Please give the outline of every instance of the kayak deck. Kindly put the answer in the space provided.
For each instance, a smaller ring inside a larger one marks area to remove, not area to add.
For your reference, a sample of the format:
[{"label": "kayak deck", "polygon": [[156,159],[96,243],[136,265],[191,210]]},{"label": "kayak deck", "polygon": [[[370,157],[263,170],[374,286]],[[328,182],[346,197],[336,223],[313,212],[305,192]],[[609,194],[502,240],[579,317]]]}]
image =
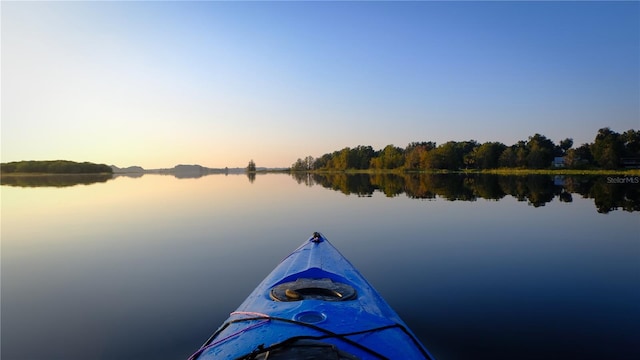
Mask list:
[{"label": "kayak deck", "polygon": [[312,237],[283,260],[256,288],[242,304],[190,359],[338,359],[429,359],[433,358],[401,319],[348,260],[319,233],[315,233]]}]

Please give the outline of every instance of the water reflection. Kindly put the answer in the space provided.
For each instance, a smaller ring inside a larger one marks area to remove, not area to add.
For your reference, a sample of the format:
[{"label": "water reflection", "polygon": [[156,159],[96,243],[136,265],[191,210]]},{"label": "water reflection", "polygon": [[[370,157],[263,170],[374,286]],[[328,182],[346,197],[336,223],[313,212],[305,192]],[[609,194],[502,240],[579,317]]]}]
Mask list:
[{"label": "water reflection", "polygon": [[88,185],[96,183],[103,183],[113,179],[113,175],[109,174],[58,174],[54,175],[31,175],[19,176],[11,175],[9,176],[5,175],[0,177],[0,185],[4,185],[22,187],[68,187],[78,185]]},{"label": "water reflection", "polygon": [[[179,179],[173,176],[149,175],[139,178],[121,177],[91,186],[31,188],[1,186],[2,200],[2,359],[185,359],[203,343],[279,261],[315,230],[321,230],[378,290],[438,359],[627,359],[640,358],[636,340],[640,322],[638,213],[615,211],[604,217],[593,210],[593,196],[604,190],[612,192],[628,191],[626,197],[637,201],[637,187],[624,190],[597,178],[520,179],[410,175],[408,179],[389,176],[322,177],[303,175],[295,180],[314,187],[298,186],[290,175],[257,173],[252,185],[244,174],[204,176],[198,179]],[[550,198],[574,202],[566,206],[558,201],[536,209],[525,203]],[[33,339],[46,339],[48,346],[33,346]],[[545,186],[551,186],[542,196],[532,194]],[[516,191],[525,202],[516,201]]]},{"label": "water reflection", "polygon": [[405,194],[411,199],[433,199],[437,196],[449,200],[474,201],[478,199],[498,200],[508,195],[535,207],[543,206],[556,198],[561,202],[572,202],[574,193],[593,200],[598,212],[605,213],[620,209],[629,212],[640,211],[640,184],[632,182],[620,183],[612,182],[610,178],[601,176],[561,176],[539,175],[514,176],[483,174],[352,174],[336,173],[328,174],[310,174],[294,173],[292,175],[298,183],[310,186],[318,185],[350,195],[369,197],[376,191],[380,191],[389,197]]},{"label": "water reflection", "polygon": [[[568,203],[573,201],[574,193],[584,198],[593,199],[598,213],[608,213],[615,210],[621,210],[631,212],[640,211],[640,184],[636,181],[613,181],[619,179],[605,176],[567,176],[533,175],[519,176],[480,174],[353,174],[336,173],[324,174],[292,173],[293,178],[300,184],[311,186],[317,185],[347,194],[362,197],[370,197],[377,191],[384,193],[388,198],[404,194],[411,199],[434,199],[438,197],[448,200],[474,201],[478,199],[499,200],[508,195],[535,207],[543,206],[557,198],[558,201]],[[19,187],[68,187],[78,185],[87,185],[106,182],[118,176],[141,177],[143,174],[110,175],[105,174],[76,175],[0,176],[0,184]],[[256,173],[247,173],[248,181],[253,184],[256,178]],[[194,177],[173,175],[179,179],[190,179]]]}]

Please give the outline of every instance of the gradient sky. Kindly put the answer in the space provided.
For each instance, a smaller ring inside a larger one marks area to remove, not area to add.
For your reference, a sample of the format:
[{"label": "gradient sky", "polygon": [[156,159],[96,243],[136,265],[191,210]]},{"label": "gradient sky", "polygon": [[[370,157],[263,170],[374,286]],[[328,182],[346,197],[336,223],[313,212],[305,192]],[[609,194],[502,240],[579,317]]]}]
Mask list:
[{"label": "gradient sky", "polygon": [[576,145],[592,141],[602,126],[618,132],[640,128],[640,2],[240,2],[1,2],[1,161],[61,159],[153,168],[195,163],[210,167],[244,167],[253,158],[258,166],[287,166],[307,155],[317,156],[349,146],[370,145],[379,150],[390,143],[402,147],[413,141],[499,141],[509,145],[539,132],[555,142],[570,136]]}]

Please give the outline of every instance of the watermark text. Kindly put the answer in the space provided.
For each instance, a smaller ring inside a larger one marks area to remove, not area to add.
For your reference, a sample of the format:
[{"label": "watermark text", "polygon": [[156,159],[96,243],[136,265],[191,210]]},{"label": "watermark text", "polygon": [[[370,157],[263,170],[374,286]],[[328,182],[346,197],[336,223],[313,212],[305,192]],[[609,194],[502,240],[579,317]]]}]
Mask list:
[{"label": "watermark text", "polygon": [[640,176],[619,176],[617,177],[607,177],[607,184],[640,184]]}]

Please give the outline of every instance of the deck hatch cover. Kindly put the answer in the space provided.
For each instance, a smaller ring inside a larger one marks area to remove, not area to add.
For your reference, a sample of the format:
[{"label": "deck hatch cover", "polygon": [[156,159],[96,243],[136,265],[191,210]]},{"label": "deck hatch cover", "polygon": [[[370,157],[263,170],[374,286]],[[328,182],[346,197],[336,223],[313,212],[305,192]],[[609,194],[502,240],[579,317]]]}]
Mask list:
[{"label": "deck hatch cover", "polygon": [[295,281],[284,283],[273,287],[270,292],[270,296],[272,300],[286,302],[290,301],[311,300],[336,301],[343,301],[352,300],[357,297],[357,292],[352,286],[339,282],[335,282],[328,278],[322,279],[318,279],[300,278]]}]

